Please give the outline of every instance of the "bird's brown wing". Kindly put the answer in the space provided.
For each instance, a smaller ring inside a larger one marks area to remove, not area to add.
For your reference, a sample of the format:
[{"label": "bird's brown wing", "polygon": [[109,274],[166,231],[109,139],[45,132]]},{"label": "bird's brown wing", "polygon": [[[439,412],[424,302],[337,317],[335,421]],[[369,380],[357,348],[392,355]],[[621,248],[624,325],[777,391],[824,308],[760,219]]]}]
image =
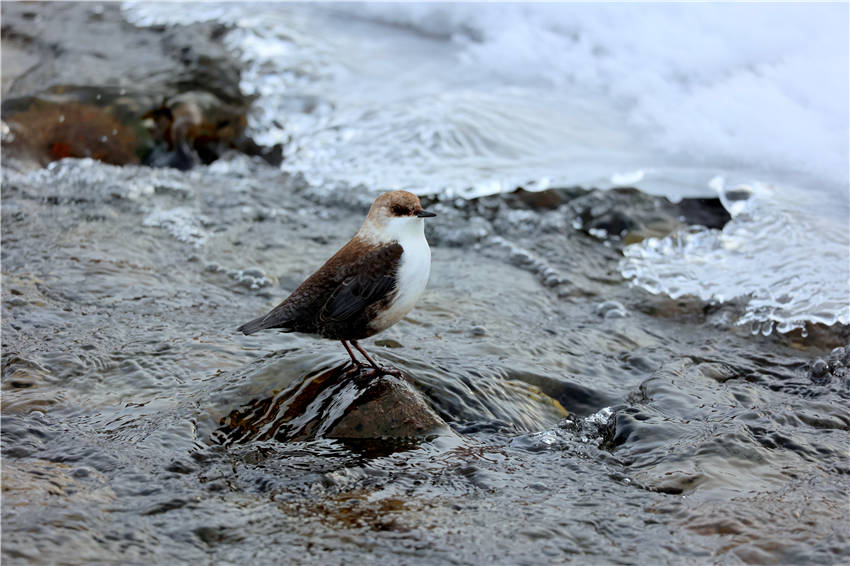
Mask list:
[{"label": "bird's brown wing", "polygon": [[344,326],[355,323],[356,319],[365,314],[369,307],[389,297],[394,290],[396,273],[403,249],[397,242],[388,245],[363,249],[355,261],[341,262],[336,255],[330,260],[285,300],[266,315],[247,323],[238,329],[247,335],[263,329],[276,328],[293,331],[318,334],[326,334],[323,328]]},{"label": "bird's brown wing", "polygon": [[319,321],[323,323],[337,323],[347,321],[362,313],[371,305],[382,300],[395,288],[395,276],[391,273],[380,274],[376,273],[360,273],[346,278],[330,298],[319,313]]}]

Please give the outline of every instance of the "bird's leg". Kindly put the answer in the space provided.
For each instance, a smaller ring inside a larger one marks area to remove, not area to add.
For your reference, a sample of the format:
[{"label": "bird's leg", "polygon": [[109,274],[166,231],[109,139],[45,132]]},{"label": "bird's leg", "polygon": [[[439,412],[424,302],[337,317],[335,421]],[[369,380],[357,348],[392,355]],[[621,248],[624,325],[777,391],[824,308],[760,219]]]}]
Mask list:
[{"label": "bird's leg", "polygon": [[351,344],[367,359],[374,369],[381,372],[399,377],[401,376],[401,371],[397,369],[388,367],[381,367],[367,354],[363,348],[361,348],[357,341],[351,339]]},{"label": "bird's leg", "polygon": [[[362,367],[362,364],[357,360],[349,346],[345,340],[340,340],[351,358],[353,363],[358,367]],[[356,346],[356,343],[352,341],[352,344],[353,342]],[[368,360],[368,355],[367,358]]]},{"label": "bird's leg", "polygon": [[382,369],[376,363],[355,340],[351,340],[351,344],[362,354],[363,354],[366,359],[371,364],[373,368],[378,369]]}]

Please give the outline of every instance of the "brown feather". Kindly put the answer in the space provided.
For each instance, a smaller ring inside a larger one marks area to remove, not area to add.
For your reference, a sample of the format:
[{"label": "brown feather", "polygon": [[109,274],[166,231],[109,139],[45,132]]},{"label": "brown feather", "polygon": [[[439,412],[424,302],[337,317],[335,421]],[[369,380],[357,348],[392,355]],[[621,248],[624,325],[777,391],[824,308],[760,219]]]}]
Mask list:
[{"label": "brown feather", "polygon": [[397,243],[377,245],[355,236],[289,296],[267,314],[241,326],[239,330],[246,334],[251,334],[260,330],[272,328],[318,335],[327,338],[345,340],[358,340],[374,334],[369,328],[369,323],[390,301],[395,291],[395,275],[404,249]]}]

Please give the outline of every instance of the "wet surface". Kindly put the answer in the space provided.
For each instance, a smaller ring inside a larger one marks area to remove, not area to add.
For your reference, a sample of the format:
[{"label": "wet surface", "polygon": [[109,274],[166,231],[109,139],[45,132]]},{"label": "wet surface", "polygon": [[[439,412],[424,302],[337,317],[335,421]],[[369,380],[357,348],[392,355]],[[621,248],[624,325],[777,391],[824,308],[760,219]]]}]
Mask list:
[{"label": "wet surface", "polygon": [[[573,227],[570,202],[549,211],[531,210],[500,196],[466,204],[432,203],[441,221],[430,224],[434,272],[428,292],[407,320],[379,336],[367,346],[378,359],[403,370],[453,434],[430,439],[361,444],[323,438],[280,443],[270,435],[222,444],[216,437],[228,417],[348,358],[341,345],[283,333],[241,337],[234,326],[275,303],[356,230],[371,196],[318,194],[261,162],[240,157],[188,173],[69,160],[29,174],[6,168],[3,186],[3,557],[11,563],[54,561],[69,553],[86,560],[295,559],[351,560],[403,554],[416,561],[507,562],[575,557],[632,562],[710,561],[787,563],[800,561],[833,563],[847,556],[846,493],[850,486],[847,352],[810,339],[755,336],[724,321],[724,307],[658,298],[628,286],[618,275],[620,240],[593,236]],[[283,415],[279,406],[262,415]]]},{"label": "wet surface", "polygon": [[[686,210],[633,190],[601,192],[576,188],[461,200],[432,198],[427,232],[433,259],[430,287],[408,319],[363,344],[379,362],[401,369],[416,399],[449,429],[390,438],[329,438],[368,384],[345,378],[347,355],[340,344],[273,332],[245,337],[235,327],[273,306],[355,233],[374,195],[363,188],[335,192],[283,173],[261,159],[232,153],[187,172],[69,158],[35,170],[28,161],[4,160],[2,188],[2,555],[4,563],[347,562],[476,563],[841,563],[850,560],[847,495],[850,490],[850,351],[846,326],[810,327],[808,333],[762,336],[734,323],[744,314],[741,305],[652,295],[627,283],[619,270],[625,243],[666,235],[697,218],[723,225],[714,202],[691,202]],[[324,375],[333,379],[326,397],[309,395],[309,386]]]}]

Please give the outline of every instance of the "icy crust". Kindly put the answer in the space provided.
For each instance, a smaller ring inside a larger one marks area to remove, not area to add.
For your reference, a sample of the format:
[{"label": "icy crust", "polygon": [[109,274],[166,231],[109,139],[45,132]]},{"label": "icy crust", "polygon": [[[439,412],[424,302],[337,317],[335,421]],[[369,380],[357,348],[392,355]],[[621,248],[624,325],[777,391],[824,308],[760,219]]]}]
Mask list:
[{"label": "icy crust", "polygon": [[178,207],[166,210],[153,210],[143,221],[143,226],[164,228],[177,240],[188,243],[197,248],[203,246],[207,238],[207,233],[203,226],[206,220],[190,207]]},{"label": "icy crust", "polygon": [[824,216],[806,213],[804,196],[789,187],[777,188],[759,182],[726,188],[721,180],[714,180],[721,199],[733,218],[721,231],[692,226],[663,238],[651,238],[626,247],[620,267],[621,273],[635,284],[653,293],[665,293],[674,298],[691,295],[713,302],[743,301],[746,305],[744,314],[736,322],[740,325],[750,324],[754,333],[770,334],[774,329],[783,333],[805,328],[806,323],[850,324],[850,296],[847,289],[850,276],[850,245],[846,227]]},{"label": "icy crust", "polygon": [[4,170],[4,183],[17,184],[33,191],[39,191],[39,196],[51,202],[58,203],[73,201],[104,201],[114,199],[122,199],[134,201],[145,201],[158,192],[166,192],[178,195],[188,195],[193,193],[192,184],[188,180],[186,175],[174,169],[151,169],[147,167],[130,165],[124,166],[109,165],[90,158],[68,158],[50,163],[47,167],[28,171]]}]

